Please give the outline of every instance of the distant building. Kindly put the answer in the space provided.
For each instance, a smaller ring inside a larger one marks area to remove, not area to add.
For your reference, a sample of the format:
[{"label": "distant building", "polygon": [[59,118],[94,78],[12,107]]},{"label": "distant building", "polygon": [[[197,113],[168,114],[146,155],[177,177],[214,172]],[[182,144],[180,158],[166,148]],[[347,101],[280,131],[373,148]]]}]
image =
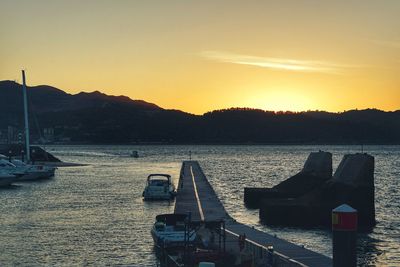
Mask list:
[{"label": "distant building", "polygon": [[15,128],[11,126],[8,126],[7,131],[7,141],[8,139],[7,143],[10,144],[11,144],[14,139],[14,132],[15,132],[14,130]]},{"label": "distant building", "polygon": [[43,131],[43,135],[44,139],[48,142],[53,142],[55,137],[54,136],[54,128],[44,128]]},{"label": "distant building", "polygon": [[19,135],[20,136],[17,128],[13,126],[8,126],[7,129],[7,143],[10,144],[18,143],[19,139]]},{"label": "distant building", "polygon": [[7,136],[3,133],[7,132],[3,130],[0,130],[0,144],[4,144],[7,143],[8,139],[7,141]]},{"label": "distant building", "polygon": [[5,129],[0,130],[0,143],[5,144],[19,144],[23,143],[24,140],[22,131],[16,127],[14,126],[7,126],[7,128]]}]

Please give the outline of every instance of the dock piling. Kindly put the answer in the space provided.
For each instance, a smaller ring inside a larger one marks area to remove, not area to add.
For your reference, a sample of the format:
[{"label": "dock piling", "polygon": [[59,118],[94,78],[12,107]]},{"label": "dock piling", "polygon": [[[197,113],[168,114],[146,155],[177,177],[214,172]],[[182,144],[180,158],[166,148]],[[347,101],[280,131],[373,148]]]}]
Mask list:
[{"label": "dock piling", "polygon": [[333,248],[333,267],[355,267],[357,264],[356,250],[357,232],[357,211],[348,205],[344,204],[332,210],[332,214]]}]

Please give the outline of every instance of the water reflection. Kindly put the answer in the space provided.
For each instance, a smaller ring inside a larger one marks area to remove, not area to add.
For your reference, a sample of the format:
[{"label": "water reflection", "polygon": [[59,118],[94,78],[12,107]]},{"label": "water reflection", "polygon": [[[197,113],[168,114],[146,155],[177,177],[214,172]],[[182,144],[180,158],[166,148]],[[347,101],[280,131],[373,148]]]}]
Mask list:
[{"label": "water reflection", "polygon": [[[247,210],[243,204],[243,187],[250,186],[271,187],[300,170],[309,152],[322,149],[333,153],[333,168],[336,168],[344,153],[357,152],[358,147],[344,146],[64,146],[51,147],[55,155],[66,161],[91,164],[88,166],[60,168],[55,179],[41,183],[29,183],[0,190],[0,265],[42,266],[47,265],[102,265],[155,266],[156,262],[150,230],[156,214],[173,212],[174,202],[143,202],[141,196],[148,173],[170,173],[177,185],[181,161],[189,158],[188,150],[192,151],[192,158],[200,162],[205,173],[230,214],[239,221],[253,226],[327,255],[331,255],[331,234],[329,230],[323,229],[272,228],[261,225],[258,219],[258,210]],[[375,182],[376,186],[376,214],[378,223],[371,233],[360,235],[358,250],[360,265],[400,266],[399,248],[400,240],[400,197],[398,193],[400,172],[400,146],[369,146],[363,148],[369,153],[375,156],[376,162]],[[140,158],[127,157],[132,150],[139,150]]]}]

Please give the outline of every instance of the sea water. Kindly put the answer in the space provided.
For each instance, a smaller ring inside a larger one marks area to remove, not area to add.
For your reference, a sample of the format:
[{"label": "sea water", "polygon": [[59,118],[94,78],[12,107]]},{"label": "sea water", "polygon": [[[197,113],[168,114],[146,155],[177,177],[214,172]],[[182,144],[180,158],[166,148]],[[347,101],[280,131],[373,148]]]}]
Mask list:
[{"label": "sea water", "polygon": [[[258,210],[249,210],[243,206],[243,187],[270,187],[300,171],[309,153],[320,149],[333,153],[333,166],[335,170],[343,156],[348,153],[360,152],[362,148],[357,146],[248,146],[51,146],[45,148],[63,161],[87,164],[87,166],[58,168],[53,179],[39,182],[23,183],[0,190],[0,266],[79,266],[84,265],[103,266],[107,265],[142,266],[157,266],[150,229],[157,214],[173,212],[174,202],[143,202],[142,195],[147,176],[151,173],[169,173],[176,184],[182,160],[188,160],[191,154],[192,160],[198,160],[206,175],[231,216],[239,221],[329,256],[332,252],[330,229],[310,229],[270,227],[259,224]],[[400,197],[399,193],[400,171],[400,146],[364,146],[363,151],[375,156],[375,189],[377,225],[371,233],[359,234],[358,247],[358,261],[360,266],[400,266]],[[133,149],[139,152],[139,158],[128,157]]]}]

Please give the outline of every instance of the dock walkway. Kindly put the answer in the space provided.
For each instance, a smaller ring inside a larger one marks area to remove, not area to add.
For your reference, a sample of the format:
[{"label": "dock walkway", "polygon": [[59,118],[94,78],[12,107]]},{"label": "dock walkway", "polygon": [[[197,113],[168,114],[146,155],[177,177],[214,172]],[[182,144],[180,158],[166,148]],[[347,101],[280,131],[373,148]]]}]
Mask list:
[{"label": "dock walkway", "polygon": [[[272,245],[274,249],[274,255],[279,257],[280,261],[283,262],[282,266],[309,266],[328,267],[332,266],[332,259],[328,257],[276,237],[243,224],[237,222],[229,216],[214,190],[208,181],[197,161],[183,161],[178,187],[178,192],[175,207],[175,213],[186,213],[191,212],[192,220],[212,221],[213,220],[225,220],[226,228],[227,242],[237,244],[239,235],[246,234],[246,247],[250,247],[254,250],[261,251]],[[263,256],[264,251],[259,255]]]}]

